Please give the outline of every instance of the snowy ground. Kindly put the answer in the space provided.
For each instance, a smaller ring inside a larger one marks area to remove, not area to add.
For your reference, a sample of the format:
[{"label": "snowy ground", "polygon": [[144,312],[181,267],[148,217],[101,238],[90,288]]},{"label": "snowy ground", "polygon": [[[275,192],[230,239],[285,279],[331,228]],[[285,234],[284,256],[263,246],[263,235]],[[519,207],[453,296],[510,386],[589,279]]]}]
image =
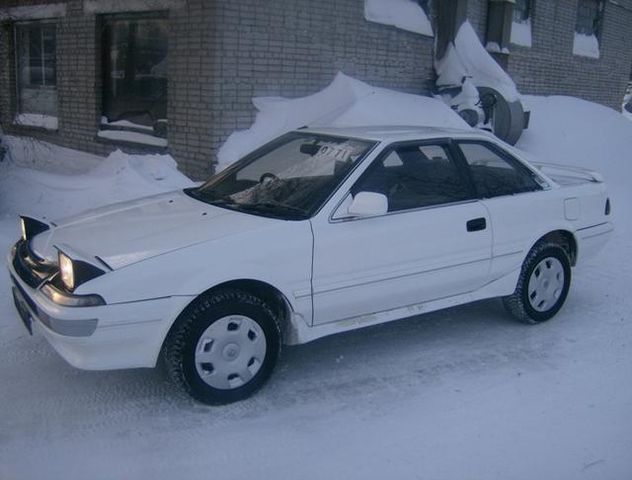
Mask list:
[{"label": "snowy ground", "polygon": [[[525,97],[532,110],[532,129],[525,134],[519,146],[550,161],[591,167],[603,171],[612,191],[618,231],[605,253],[577,267],[567,305],[553,321],[532,328],[512,322],[497,301],[487,301],[320,340],[304,346],[286,348],[272,381],[252,399],[225,407],[204,407],[178,395],[157,370],[83,372],[66,365],[40,337],[29,338],[11,306],[6,274],[0,278],[0,479],[249,479],[256,478],[297,479],[346,478],[383,479],[632,479],[632,297],[628,291],[632,280],[632,221],[625,210],[632,204],[632,124],[612,110],[564,97]],[[86,173],[72,177],[48,174],[0,164],[0,250],[5,253],[18,234],[15,214],[22,209],[39,214],[78,210],[110,200],[172,188],[188,183],[172,169],[169,158],[157,157],[146,163],[116,153],[102,165],[100,173]]]}]

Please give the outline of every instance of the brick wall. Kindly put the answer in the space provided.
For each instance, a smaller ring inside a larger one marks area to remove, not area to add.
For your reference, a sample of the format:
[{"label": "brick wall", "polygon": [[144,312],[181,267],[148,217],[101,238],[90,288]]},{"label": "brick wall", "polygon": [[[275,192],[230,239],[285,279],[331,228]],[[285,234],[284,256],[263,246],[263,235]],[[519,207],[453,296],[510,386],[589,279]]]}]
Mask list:
[{"label": "brick wall", "polygon": [[[219,146],[233,130],[249,128],[255,115],[251,102],[252,96],[302,96],[314,93],[326,86],[338,70],[376,85],[417,93],[426,92],[432,79],[432,39],[363,20],[363,0],[239,0],[219,0],[214,2],[188,1],[187,9],[171,12],[172,37],[170,90],[170,126],[169,141],[184,170],[195,177],[205,176]],[[190,49],[197,51],[200,55],[190,55]]]},{"label": "brick wall", "polygon": [[[252,96],[277,95],[295,97],[314,93],[326,86],[339,70],[375,85],[416,93],[426,93],[433,78],[432,63],[432,39],[363,20],[363,0],[239,0],[189,0],[169,11],[169,83],[168,90],[169,150],[185,173],[195,178],[205,178],[211,171],[217,150],[232,131],[250,127],[255,114],[251,101]],[[107,154],[114,146],[96,141],[101,99],[98,30],[99,16],[85,12],[81,0],[67,1],[67,15],[60,19],[57,28],[57,53],[59,112],[59,129],[55,134],[12,124],[15,107],[15,79],[8,74],[0,75],[0,118],[5,131],[16,134],[26,134],[67,146],[101,154]],[[9,29],[5,28],[0,33],[0,65],[3,71],[13,72],[12,48]],[[25,3],[0,1],[0,8]]]},{"label": "brick wall", "polygon": [[[312,94],[326,86],[339,71],[376,85],[413,93],[427,93],[433,80],[432,59],[433,39],[364,20],[362,0],[128,0],[117,2],[125,8],[145,2],[157,4],[175,3],[169,11],[168,104],[168,149],[185,173],[197,179],[206,177],[211,171],[217,150],[232,131],[250,127],[256,113],[251,103],[252,96],[278,95],[292,97]],[[573,56],[572,46],[577,0],[537,0],[533,24],[533,48],[512,47],[509,70],[523,93],[576,95],[616,108],[620,103],[632,60],[632,0],[618,0],[619,5],[607,2],[604,22],[600,60]],[[5,23],[0,30],[0,120],[6,132],[34,136],[66,146],[104,155],[117,146],[97,141],[96,136],[101,111],[99,16],[85,9],[84,0],[67,0],[65,17],[59,19],[57,29],[57,52],[59,112],[59,130],[53,133],[11,125],[15,109],[15,82],[11,29]],[[469,0],[468,13],[477,33],[484,39],[486,23],[487,0]],[[59,3],[64,0],[0,0],[0,9],[17,5]]]},{"label": "brick wall", "polygon": [[[578,56],[573,54],[573,43],[577,10],[577,0],[536,0],[532,20],[532,48],[511,45],[508,70],[522,94],[570,95],[584,98],[619,110],[632,64],[632,0],[606,1],[600,46],[600,59]],[[469,13],[477,14],[487,5],[487,0],[470,0]],[[479,26],[476,30],[484,41],[484,30]]]}]

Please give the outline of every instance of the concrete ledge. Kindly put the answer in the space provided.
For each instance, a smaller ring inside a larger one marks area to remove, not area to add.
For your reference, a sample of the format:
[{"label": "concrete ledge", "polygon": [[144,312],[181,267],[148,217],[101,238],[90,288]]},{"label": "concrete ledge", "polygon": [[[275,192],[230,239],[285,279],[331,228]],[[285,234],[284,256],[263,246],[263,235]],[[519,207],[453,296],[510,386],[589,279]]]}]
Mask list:
[{"label": "concrete ledge", "polygon": [[66,5],[63,3],[57,3],[53,4],[49,4],[26,6],[22,6],[6,8],[0,8],[0,20],[33,20],[63,17],[66,15]]},{"label": "concrete ledge", "polygon": [[186,0],[84,0],[83,5],[84,13],[89,14],[102,14],[113,13],[136,12],[163,10],[182,8],[186,6]]}]

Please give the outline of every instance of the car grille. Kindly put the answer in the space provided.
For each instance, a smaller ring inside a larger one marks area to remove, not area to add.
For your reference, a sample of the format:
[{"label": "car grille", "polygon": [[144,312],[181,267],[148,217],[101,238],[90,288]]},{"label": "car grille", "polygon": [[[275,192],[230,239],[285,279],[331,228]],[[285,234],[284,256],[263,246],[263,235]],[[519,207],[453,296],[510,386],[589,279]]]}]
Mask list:
[{"label": "car grille", "polygon": [[35,257],[29,250],[27,242],[20,240],[15,247],[15,254],[13,260],[13,267],[20,278],[28,285],[32,288],[37,288],[46,279],[53,275],[57,270],[57,266],[45,262]]}]

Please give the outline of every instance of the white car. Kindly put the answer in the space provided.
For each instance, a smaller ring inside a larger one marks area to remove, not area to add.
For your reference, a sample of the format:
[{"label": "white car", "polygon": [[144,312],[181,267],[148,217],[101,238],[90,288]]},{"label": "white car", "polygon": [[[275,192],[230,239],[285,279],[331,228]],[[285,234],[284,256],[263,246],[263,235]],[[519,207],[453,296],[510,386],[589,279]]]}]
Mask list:
[{"label": "white car", "polygon": [[599,174],[577,169],[529,165],[518,151],[482,132],[410,127],[302,129],[283,135],[211,178],[202,186],[117,204],[53,222],[22,217],[23,235],[7,257],[16,306],[29,332],[34,325],[68,363],[83,369],[154,367],[161,357],[171,377],[195,398],[210,405],[244,399],[262,386],[271,373],[283,344],[300,344],[328,335],[491,297],[502,297],[509,312],[527,324],[548,320],[563,306],[571,281],[571,266],[601,250],[614,228],[605,186]]}]

